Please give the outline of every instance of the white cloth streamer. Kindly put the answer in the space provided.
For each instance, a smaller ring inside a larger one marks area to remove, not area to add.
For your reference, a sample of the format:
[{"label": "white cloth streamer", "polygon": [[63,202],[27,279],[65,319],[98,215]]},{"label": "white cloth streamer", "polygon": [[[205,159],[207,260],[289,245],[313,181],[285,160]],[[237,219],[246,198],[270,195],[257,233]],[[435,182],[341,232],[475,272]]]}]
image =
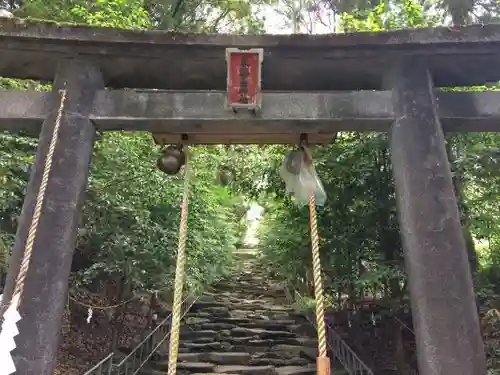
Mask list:
[{"label": "white cloth streamer", "polygon": [[[17,322],[21,321],[21,317],[17,309],[18,301],[13,299],[9,307],[6,311],[3,316],[4,321],[3,322],[0,333],[0,375],[10,375],[16,372],[15,364],[12,357],[11,352],[16,346],[14,337],[18,335],[19,333],[17,326]],[[2,300],[3,295],[0,295],[0,304]]]}]

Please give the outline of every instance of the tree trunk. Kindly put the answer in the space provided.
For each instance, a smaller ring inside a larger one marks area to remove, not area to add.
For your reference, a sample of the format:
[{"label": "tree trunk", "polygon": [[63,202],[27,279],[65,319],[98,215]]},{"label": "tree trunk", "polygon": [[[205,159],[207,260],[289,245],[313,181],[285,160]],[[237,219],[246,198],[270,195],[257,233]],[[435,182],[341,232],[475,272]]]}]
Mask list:
[{"label": "tree trunk", "polygon": [[[121,334],[123,330],[124,321],[125,315],[126,304],[123,304],[116,309],[117,312],[114,317],[112,321],[112,336],[110,349],[114,353],[118,346],[118,338]],[[127,290],[126,285],[126,278],[124,277],[120,280],[119,289],[118,300],[117,304],[122,303],[125,299],[126,294]]]},{"label": "tree trunk", "polygon": [[394,343],[395,355],[395,361],[398,375],[410,375],[409,369],[407,365],[403,335],[402,328],[400,324],[398,323],[396,319],[393,319],[393,335],[392,339]]},{"label": "tree trunk", "polygon": [[146,330],[151,329],[152,329],[154,324],[153,317],[154,312],[157,304],[157,299],[156,294],[155,292],[151,294],[151,295],[147,317],[147,321]]},{"label": "tree trunk", "polygon": [[[385,260],[388,264],[394,265],[396,260],[400,257],[400,247],[396,236],[393,235],[391,227],[391,202],[390,198],[391,194],[390,188],[391,184],[391,175],[389,159],[387,149],[385,148],[380,152],[379,163],[379,169],[382,175],[381,183],[379,185],[379,194],[378,198],[380,205],[378,214],[380,234],[380,248]],[[402,328],[395,318],[392,323],[393,327],[392,332],[389,336],[394,346],[394,358],[397,369],[397,373],[401,375],[409,375],[406,360]],[[401,296],[401,289],[399,283],[399,278],[393,277],[387,280],[386,288],[390,303],[392,313],[397,316],[400,304]]]},{"label": "tree trunk", "polygon": [[454,147],[453,146],[454,136],[447,136],[448,140],[446,144],[446,149],[453,174],[452,175],[452,180],[455,194],[459,211],[461,224],[462,226],[464,238],[466,243],[466,247],[473,280],[475,280],[478,266],[477,257],[475,246],[471,232],[469,228],[468,208],[464,200],[462,192],[463,174],[462,169],[457,167],[455,162],[460,152],[459,147],[456,141]]}]

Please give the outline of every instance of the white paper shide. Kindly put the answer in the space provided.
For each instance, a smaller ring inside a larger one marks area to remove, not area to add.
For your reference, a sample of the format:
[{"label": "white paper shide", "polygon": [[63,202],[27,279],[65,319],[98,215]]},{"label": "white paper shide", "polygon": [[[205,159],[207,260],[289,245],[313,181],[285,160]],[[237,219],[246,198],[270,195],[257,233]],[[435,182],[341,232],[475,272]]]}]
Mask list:
[{"label": "white paper shide", "polygon": [[[14,364],[11,352],[16,346],[14,339],[18,334],[17,322],[21,321],[21,317],[17,309],[18,301],[13,299],[9,307],[3,315],[3,322],[0,333],[0,375],[10,375],[16,372],[15,364]],[[0,305],[1,303],[4,296],[0,295]]]}]

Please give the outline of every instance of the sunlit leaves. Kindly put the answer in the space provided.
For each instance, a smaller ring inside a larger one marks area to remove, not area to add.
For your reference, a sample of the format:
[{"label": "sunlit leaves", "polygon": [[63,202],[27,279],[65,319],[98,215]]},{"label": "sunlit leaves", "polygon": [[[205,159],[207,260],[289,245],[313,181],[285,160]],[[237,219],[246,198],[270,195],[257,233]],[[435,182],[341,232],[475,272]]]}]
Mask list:
[{"label": "sunlit leaves", "polygon": [[[125,274],[130,285],[139,290],[169,290],[172,282],[178,238],[179,221],[183,184],[182,175],[168,176],[156,169],[155,161],[159,151],[149,134],[136,133],[132,134],[111,133],[105,135],[96,148],[90,179],[88,198],[86,203],[85,218],[86,233],[90,234],[87,245],[81,242],[80,246],[93,254],[93,266],[83,271],[84,278],[89,279],[106,275],[113,277]],[[190,188],[190,200],[188,226],[187,265],[187,284],[193,288],[199,288],[214,280],[228,264],[234,244],[237,239],[238,224],[233,215],[233,199],[227,189],[219,186],[213,176],[214,157],[196,157],[200,155],[213,155],[217,160],[217,151],[206,148],[192,149],[191,165],[194,175]]]}]

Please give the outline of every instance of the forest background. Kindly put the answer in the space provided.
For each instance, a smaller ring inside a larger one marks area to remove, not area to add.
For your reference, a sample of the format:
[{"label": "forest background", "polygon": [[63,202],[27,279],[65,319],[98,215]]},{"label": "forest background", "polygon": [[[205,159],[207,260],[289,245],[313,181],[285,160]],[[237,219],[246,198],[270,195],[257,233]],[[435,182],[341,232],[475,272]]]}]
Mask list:
[{"label": "forest background", "polygon": [[[89,354],[67,359],[85,367],[100,359],[95,352],[106,338],[87,341],[99,329],[97,323],[85,328],[80,324],[87,311],[81,302],[108,305],[146,296],[151,305],[156,295],[168,303],[171,299],[182,183],[182,176],[166,177],[154,167],[158,152],[149,133],[106,133],[95,145],[84,212],[79,230],[70,287],[65,345],[84,345]],[[500,6],[495,0],[117,0],[0,0],[0,6],[21,17],[140,30],[153,30],[253,34],[269,32],[282,33],[336,33],[356,31],[378,31],[443,25],[499,22]],[[394,185],[386,134],[340,133],[334,144],[315,148],[315,162],[329,198],[319,213],[322,260],[329,306],[340,308],[347,296],[351,307],[364,304],[362,296],[368,295],[382,306],[370,319],[389,324],[395,319],[410,323],[408,293],[396,212]],[[278,175],[279,166],[288,146],[220,146],[194,147],[193,167],[196,174],[191,187],[186,292],[195,295],[226,274],[235,248],[240,246],[247,228],[246,211],[257,203],[265,209],[259,228],[260,248],[271,274],[299,296],[297,303],[307,309],[311,304],[310,244],[307,210],[296,209],[286,197],[284,186]],[[500,148],[500,133],[448,134],[447,143],[469,256],[483,321],[490,329],[484,329],[491,374],[500,374],[500,343],[496,311],[500,308]],[[0,137],[0,272],[5,274],[37,142],[31,138],[4,133]],[[96,317],[112,327],[110,350],[116,346],[129,321],[123,318],[131,304],[124,304],[123,308],[98,312]],[[50,90],[48,83],[0,78],[0,88]],[[470,88],[470,90],[498,90],[498,85]],[[361,327],[364,323],[361,318],[353,323]],[[150,324],[146,313],[144,326]]]}]

